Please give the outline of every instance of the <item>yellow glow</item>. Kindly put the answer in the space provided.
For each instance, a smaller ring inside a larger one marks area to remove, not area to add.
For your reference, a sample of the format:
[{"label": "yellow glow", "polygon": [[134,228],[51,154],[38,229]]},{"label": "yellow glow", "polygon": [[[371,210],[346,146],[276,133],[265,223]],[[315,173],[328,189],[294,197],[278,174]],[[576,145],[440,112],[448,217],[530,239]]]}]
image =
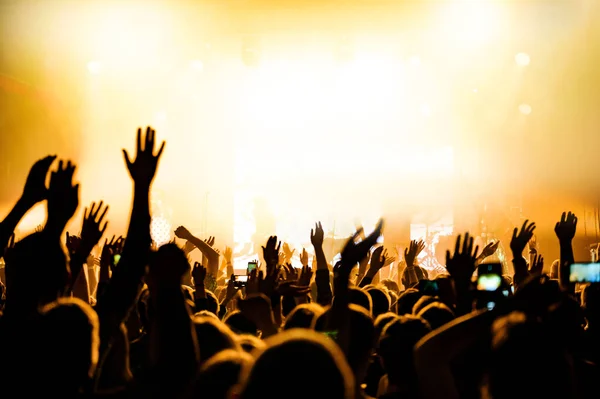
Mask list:
[{"label": "yellow glow", "polygon": [[519,108],[519,110],[522,114],[527,115],[531,114],[532,110],[532,107],[528,104],[527,104],[523,103],[525,104],[520,104],[518,108]]},{"label": "yellow glow", "polygon": [[[130,211],[132,186],[122,158],[122,147],[133,153],[137,127],[155,126],[158,139],[167,141],[154,187],[174,214],[154,215],[153,228],[158,241],[168,240],[163,226],[184,224],[197,234],[225,237],[218,245],[233,244],[240,250],[256,230],[252,211],[255,198],[268,198],[276,222],[275,232],[295,246],[307,245],[309,229],[320,219],[330,234],[348,236],[358,221],[369,229],[391,205],[410,213],[427,202],[433,215],[458,197],[477,194],[453,192],[454,188],[477,180],[479,190],[499,201],[503,194],[498,187],[510,186],[513,177],[501,172],[506,164],[503,141],[521,134],[518,123],[532,113],[532,105],[519,103],[525,99],[536,106],[535,119],[549,109],[564,110],[567,100],[554,94],[566,89],[563,72],[552,64],[535,76],[523,76],[516,67],[530,65],[531,59],[523,50],[522,32],[529,33],[538,15],[530,10],[518,15],[520,2],[452,1],[414,3],[415,14],[375,5],[365,25],[365,14],[344,6],[331,12],[319,6],[307,10],[273,11],[276,2],[266,2],[263,10],[248,10],[242,6],[214,7],[206,2],[79,2],[62,7],[53,4],[31,11],[23,9],[19,20],[7,26],[15,36],[33,26],[41,29],[29,38],[34,54],[45,64],[52,53],[65,67],[39,73],[69,106],[51,108],[60,125],[73,118],[75,126],[59,138],[77,137],[63,156],[77,159],[82,205],[102,199],[110,204],[110,234],[125,232]],[[567,122],[567,113],[546,118],[530,134],[547,137],[534,163],[540,164],[561,148],[564,126],[549,121]],[[581,26],[573,22],[555,38],[553,32],[541,32],[530,44],[542,46],[557,64],[563,63],[560,43],[574,43]],[[260,64],[249,69],[242,61],[242,48],[246,34],[260,39]],[[44,220],[44,207],[31,211],[19,228],[30,231]],[[340,36],[352,37],[348,60],[341,62],[335,57]],[[576,48],[564,60],[586,58],[585,51]],[[544,62],[544,52],[534,54],[536,64]],[[264,21],[275,16],[279,24],[265,26]],[[499,126],[511,133],[498,139]],[[40,141],[39,156],[45,155],[46,147]],[[23,60],[22,71],[30,70]],[[31,128],[22,122],[23,131]]]},{"label": "yellow glow", "polygon": [[88,71],[92,74],[97,74],[101,72],[102,66],[100,62],[96,61],[90,61],[87,65],[87,67]]},{"label": "yellow glow", "polygon": [[191,68],[196,71],[198,72],[202,72],[204,65],[202,61],[200,60],[193,60],[190,64]]},{"label": "yellow glow", "polygon": [[517,53],[515,57],[515,62],[520,66],[528,66],[530,63],[530,57],[528,54],[524,53]]},{"label": "yellow glow", "polygon": [[446,37],[454,40],[458,47],[480,46],[500,36],[506,26],[505,19],[505,9],[499,2],[483,1],[458,1],[456,2],[448,2],[436,8],[438,15],[438,22],[437,26],[441,33]]}]

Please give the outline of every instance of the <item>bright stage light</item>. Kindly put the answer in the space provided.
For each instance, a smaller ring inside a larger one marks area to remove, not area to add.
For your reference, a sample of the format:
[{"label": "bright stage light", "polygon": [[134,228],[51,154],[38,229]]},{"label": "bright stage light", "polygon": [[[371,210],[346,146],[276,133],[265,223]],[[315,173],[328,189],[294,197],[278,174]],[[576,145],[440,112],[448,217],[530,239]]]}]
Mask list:
[{"label": "bright stage light", "polygon": [[415,55],[416,56],[411,56],[409,59],[410,64],[415,67],[417,67],[421,65],[421,62],[420,57]]},{"label": "bright stage light", "polygon": [[420,111],[422,115],[426,117],[430,117],[432,115],[432,111],[429,105],[427,104],[422,104],[420,108]]},{"label": "bright stage light", "polygon": [[101,72],[102,66],[98,61],[89,61],[87,65],[88,72],[92,74],[98,74]]},{"label": "bright stage light", "polygon": [[202,61],[200,60],[192,60],[190,64],[191,67],[194,71],[201,72],[203,71],[204,65]]},{"label": "bright stage light", "polygon": [[171,241],[171,224],[167,218],[160,216],[152,217],[150,227],[152,241],[158,246],[163,245]]},{"label": "bright stage light", "polygon": [[167,121],[167,116],[166,112],[162,111],[161,111],[157,113],[155,117],[157,123],[163,123]]},{"label": "bright stage light", "polygon": [[530,63],[530,57],[528,54],[524,53],[521,52],[521,53],[516,54],[515,58],[515,62],[520,66],[528,66]]},{"label": "bright stage light", "polygon": [[531,114],[532,110],[532,107],[528,104],[523,103],[525,104],[520,104],[518,108],[519,110],[522,114],[527,115]]}]

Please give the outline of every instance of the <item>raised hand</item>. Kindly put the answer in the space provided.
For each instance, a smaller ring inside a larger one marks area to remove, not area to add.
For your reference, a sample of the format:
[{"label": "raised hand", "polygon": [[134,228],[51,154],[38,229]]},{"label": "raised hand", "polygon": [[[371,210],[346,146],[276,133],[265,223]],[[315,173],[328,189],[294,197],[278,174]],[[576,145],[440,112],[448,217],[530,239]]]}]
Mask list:
[{"label": "raised hand", "polygon": [[51,156],[48,156],[37,161],[32,167],[29,172],[21,198],[26,203],[28,207],[31,207],[37,203],[47,198],[48,190],[46,186],[46,180],[49,169],[56,158],[56,154]]},{"label": "raised hand", "polygon": [[57,170],[51,173],[50,182],[47,194],[48,201],[47,202],[48,222],[46,226],[55,229],[55,232],[60,236],[66,224],[73,216],[79,204],[79,184],[73,184],[73,177],[76,167],[69,161],[65,162],[59,161]]},{"label": "raised hand", "polygon": [[486,258],[493,255],[497,250],[501,241],[497,240],[495,242],[493,241],[487,244],[483,249],[480,256],[482,258]]},{"label": "raised hand", "polygon": [[121,235],[117,238],[114,234],[110,241],[106,239],[103,247],[100,260],[100,264],[101,268],[104,266],[111,271],[114,272],[117,266],[117,262],[115,260],[115,256],[121,256],[123,249],[125,240]]},{"label": "raised hand", "polygon": [[575,236],[578,218],[571,212],[563,212],[561,216],[561,221],[557,222],[554,229],[557,236],[561,241],[572,241]]},{"label": "raised hand", "polygon": [[534,235],[531,239],[528,244],[530,253],[536,253],[538,252],[537,237]]},{"label": "raised hand", "polygon": [[299,277],[299,275],[297,271],[290,263],[283,265],[282,268],[285,272],[285,281],[290,282],[294,282],[298,281]]},{"label": "raised hand", "polygon": [[205,239],[204,242],[207,243],[208,246],[213,247],[215,242],[215,237],[213,236],[209,236],[209,238]]},{"label": "raised hand", "polygon": [[303,266],[301,271],[299,280],[298,281],[298,285],[303,286],[309,286],[313,275],[313,269],[307,265]]},{"label": "raised hand", "polygon": [[391,257],[387,256],[387,252],[386,251],[386,256],[385,258],[383,267],[384,267],[388,266],[392,264],[396,261],[396,257]]},{"label": "raised hand", "polygon": [[104,218],[109,208],[107,204],[103,209],[103,201],[101,201],[96,207],[96,203],[92,203],[90,209],[86,208],[84,212],[84,218],[81,233],[81,244],[83,252],[87,255],[100,240],[106,230],[109,221],[104,222]]},{"label": "raised hand", "polygon": [[193,236],[184,226],[180,226],[176,228],[175,232],[174,232],[177,237],[181,239],[188,240],[191,238],[193,238]]},{"label": "raised hand", "polygon": [[233,252],[231,247],[226,246],[223,255],[224,259],[228,264],[232,262],[232,258]]},{"label": "raised hand", "polygon": [[381,268],[383,268],[386,261],[387,255],[387,251],[382,245],[374,250],[371,257],[371,261],[368,274],[374,275],[378,273]]},{"label": "raised hand", "polygon": [[192,277],[194,280],[194,284],[195,286],[204,285],[204,282],[207,275],[207,270],[201,263],[197,262],[195,262],[192,271]]},{"label": "raised hand", "polygon": [[271,236],[268,240],[265,246],[262,247],[263,251],[263,257],[266,263],[267,269],[267,273],[273,269],[278,265],[279,261],[279,254],[281,246],[281,242],[277,240],[277,236]]},{"label": "raised hand", "polygon": [[284,253],[283,252],[279,252],[278,257],[278,265],[282,266],[286,264],[286,257]]},{"label": "raised hand", "polygon": [[372,246],[376,244],[378,238],[381,236],[383,228],[383,219],[380,219],[374,231],[360,242],[356,244],[356,239],[364,232],[360,231],[355,232],[351,238],[349,239],[341,253],[341,267],[339,270],[343,271],[348,275],[349,275],[353,267],[366,256]]},{"label": "raised hand", "polygon": [[295,252],[295,249],[292,250],[288,243],[283,243],[283,253],[285,258],[285,262],[287,263],[291,263],[291,261]]},{"label": "raised hand", "polygon": [[478,251],[478,247],[473,248],[474,242],[473,237],[466,233],[461,247],[461,235],[457,237],[456,243],[453,256],[448,249],[446,256],[446,268],[454,280],[459,283],[467,284],[470,280],[475,270],[476,258],[476,254]]},{"label": "raised hand", "polygon": [[415,259],[417,259],[419,254],[422,252],[425,247],[425,242],[422,240],[417,241],[413,239],[410,244],[409,248],[405,249],[404,254],[406,265],[408,267],[413,267],[414,265]]},{"label": "raised hand", "polygon": [[282,268],[276,267],[271,270],[264,273],[261,270],[258,274],[258,282],[259,292],[264,294],[270,298],[275,292],[279,278],[281,269]]},{"label": "raised hand", "polygon": [[311,242],[314,247],[322,247],[324,239],[324,231],[322,227],[321,222],[317,222],[314,229],[311,229]]},{"label": "raised hand", "polygon": [[533,236],[533,232],[536,227],[534,222],[528,224],[529,220],[525,220],[520,230],[517,228],[514,229],[510,245],[513,255],[513,258],[521,258],[524,250],[527,244]]},{"label": "raised hand", "polygon": [[544,263],[544,259],[542,255],[536,254],[532,263],[530,266],[529,273],[532,275],[541,275],[543,271]]},{"label": "raised hand", "polygon": [[150,186],[154,178],[159,160],[165,146],[165,142],[163,141],[156,155],[154,155],[154,150],[156,142],[155,136],[155,132],[151,127],[147,127],[145,136],[142,135],[142,129],[138,127],[137,134],[136,159],[132,162],[125,148],[123,151],[125,162],[131,176],[135,183],[146,187]]},{"label": "raised hand", "polygon": [[300,256],[300,260],[303,267],[309,266],[308,265],[309,261],[309,257],[307,252],[305,248],[304,247]]},{"label": "raised hand", "polygon": [[71,256],[79,251],[79,250],[81,246],[81,237],[73,235],[70,235],[68,231],[66,233],[66,246],[68,251]]}]

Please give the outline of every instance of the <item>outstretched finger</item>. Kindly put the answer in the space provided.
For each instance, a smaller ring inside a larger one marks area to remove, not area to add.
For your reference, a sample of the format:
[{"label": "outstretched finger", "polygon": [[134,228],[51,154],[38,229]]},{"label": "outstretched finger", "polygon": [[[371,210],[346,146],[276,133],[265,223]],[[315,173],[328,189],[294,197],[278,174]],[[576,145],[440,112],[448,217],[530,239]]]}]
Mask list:
[{"label": "outstretched finger", "polygon": [[104,218],[109,208],[108,204],[104,209],[102,213],[98,219],[97,220],[99,224]]},{"label": "outstretched finger", "polygon": [[136,148],[138,153],[143,152],[144,149],[142,143],[142,129],[140,128],[138,128],[137,133],[137,139],[136,143],[137,147]]}]

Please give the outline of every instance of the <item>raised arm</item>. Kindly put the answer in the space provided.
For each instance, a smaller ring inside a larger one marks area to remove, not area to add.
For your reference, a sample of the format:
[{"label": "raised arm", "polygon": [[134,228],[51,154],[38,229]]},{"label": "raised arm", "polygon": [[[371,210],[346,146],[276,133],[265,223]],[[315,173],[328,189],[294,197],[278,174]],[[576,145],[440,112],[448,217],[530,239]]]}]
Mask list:
[{"label": "raised arm", "polygon": [[535,223],[529,223],[526,219],[520,230],[517,228],[514,229],[510,245],[511,250],[513,254],[513,264],[515,273],[513,279],[516,289],[520,288],[525,280],[528,278],[529,274],[526,260],[523,257],[523,252],[527,244],[533,236],[533,232],[536,228]]},{"label": "raised arm", "polygon": [[555,232],[559,240],[560,246],[560,257],[559,276],[561,287],[571,293],[574,293],[575,288],[574,285],[569,282],[569,272],[570,264],[574,263],[574,255],[572,245],[572,241],[575,236],[578,218],[571,212],[563,212],[561,219],[555,226]]},{"label": "raised arm", "polygon": [[13,207],[10,212],[0,224],[0,246],[3,253],[16,227],[23,217],[33,206],[47,198],[48,192],[46,185],[46,180],[50,167],[56,158],[55,154],[39,160],[33,165],[27,178],[23,192],[21,196]]},{"label": "raised arm", "polygon": [[383,220],[380,220],[372,233],[357,244],[356,240],[363,232],[358,230],[348,241],[341,254],[341,260],[336,266],[334,270],[334,297],[330,315],[327,321],[327,331],[338,331],[338,343],[344,352],[348,354],[349,346],[350,342],[349,337],[349,281],[351,272],[361,259],[365,257],[382,233],[383,225]]},{"label": "raised arm", "polygon": [[104,219],[108,210],[108,205],[103,208],[103,201],[98,204],[92,203],[90,209],[86,208],[84,212],[84,218],[81,232],[81,236],[75,249],[69,243],[71,239],[67,231],[67,244],[71,257],[70,261],[71,275],[71,284],[69,289],[72,290],[92,250],[99,242],[107,228],[108,221],[104,222]]},{"label": "raised arm", "polygon": [[317,222],[314,229],[311,229],[311,234],[310,238],[315,252],[316,266],[315,279],[317,287],[317,302],[323,306],[331,305],[333,296],[330,280],[330,275],[325,254],[323,250],[324,232],[321,222]]},{"label": "raised arm", "polygon": [[179,238],[184,239],[191,243],[202,252],[203,256],[207,258],[208,262],[207,268],[208,272],[214,276],[218,276],[218,266],[219,254],[209,243],[204,241],[190,233],[188,229],[183,226],[179,226],[175,231],[175,235]]},{"label": "raised arm", "polygon": [[165,145],[164,141],[155,155],[155,131],[148,127],[144,136],[140,128],[137,133],[136,159],[131,161],[127,151],[123,150],[126,165],[134,184],[133,204],[127,236],[118,266],[113,273],[105,293],[100,297],[96,308],[100,317],[101,327],[101,340],[103,346],[107,345],[110,337],[118,331],[120,325],[126,318],[138,295],[142,285],[142,281],[149,259],[151,239],[150,232],[150,200],[149,195],[152,182],[155,176],[159,160]]}]

